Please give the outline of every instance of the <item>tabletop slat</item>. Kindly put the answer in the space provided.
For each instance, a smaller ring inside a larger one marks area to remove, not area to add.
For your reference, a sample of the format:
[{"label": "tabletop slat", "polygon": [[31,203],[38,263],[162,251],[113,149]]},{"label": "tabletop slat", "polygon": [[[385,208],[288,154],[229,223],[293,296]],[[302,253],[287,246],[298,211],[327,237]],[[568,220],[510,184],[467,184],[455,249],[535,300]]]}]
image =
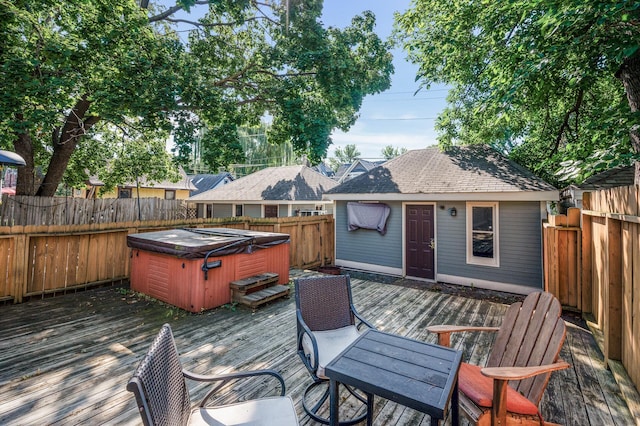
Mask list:
[{"label": "tabletop slat", "polygon": [[325,367],[325,374],[332,379],[418,410],[437,418],[443,418],[454,386],[462,355],[458,351],[390,334],[369,330],[334,360]]}]

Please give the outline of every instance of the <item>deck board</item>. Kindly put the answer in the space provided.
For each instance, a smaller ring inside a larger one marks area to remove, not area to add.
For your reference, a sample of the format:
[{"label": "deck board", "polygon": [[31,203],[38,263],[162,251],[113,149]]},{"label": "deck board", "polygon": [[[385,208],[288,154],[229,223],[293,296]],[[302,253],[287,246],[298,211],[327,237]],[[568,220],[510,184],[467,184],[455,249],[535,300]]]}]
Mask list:
[{"label": "deck board", "polygon": [[[184,367],[198,373],[221,373],[246,369],[271,368],[281,372],[298,411],[301,425],[317,425],[303,413],[299,398],[309,381],[309,376],[295,352],[295,298],[275,300],[255,310],[245,307],[224,307],[196,314],[189,313],[112,286],[19,304],[0,306],[0,401],[0,424],[140,424],[132,395],[124,387],[161,325],[166,322],[171,323]],[[426,325],[441,323],[458,324],[499,325],[507,305],[416,288],[352,279],[354,303],[359,312],[381,330],[435,343],[436,337],[426,332]],[[569,326],[562,357],[573,365],[571,369],[554,373],[541,405],[542,412],[548,420],[566,424],[633,424],[634,420],[622,399],[611,373],[606,369],[596,343],[587,329],[579,324]],[[375,398],[375,425],[406,425],[429,424],[428,416],[380,398]],[[489,333],[465,333],[452,338],[453,346],[465,350],[464,358],[476,363],[484,363],[494,337]],[[252,383],[232,384],[221,401],[227,401],[234,397],[247,398],[274,389],[274,383],[259,380]],[[206,385],[188,382],[194,404],[206,393]],[[309,272],[291,270],[292,278]]]}]

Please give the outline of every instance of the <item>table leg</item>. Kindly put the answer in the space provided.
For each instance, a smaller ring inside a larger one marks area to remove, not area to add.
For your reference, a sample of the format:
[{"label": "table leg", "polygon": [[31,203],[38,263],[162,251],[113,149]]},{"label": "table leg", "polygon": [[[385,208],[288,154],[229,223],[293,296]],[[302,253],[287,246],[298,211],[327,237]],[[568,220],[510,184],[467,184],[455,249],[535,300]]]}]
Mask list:
[{"label": "table leg", "polygon": [[372,426],[373,422],[373,413],[374,399],[374,395],[370,393],[366,393],[367,397],[367,426]]},{"label": "table leg", "polygon": [[339,424],[338,389],[338,382],[330,378],[330,384],[329,382],[330,390],[330,426],[338,426]]},{"label": "table leg", "polygon": [[459,425],[459,399],[458,382],[457,377],[456,379],[450,404],[451,412],[451,420],[452,418],[451,425],[455,426]]}]

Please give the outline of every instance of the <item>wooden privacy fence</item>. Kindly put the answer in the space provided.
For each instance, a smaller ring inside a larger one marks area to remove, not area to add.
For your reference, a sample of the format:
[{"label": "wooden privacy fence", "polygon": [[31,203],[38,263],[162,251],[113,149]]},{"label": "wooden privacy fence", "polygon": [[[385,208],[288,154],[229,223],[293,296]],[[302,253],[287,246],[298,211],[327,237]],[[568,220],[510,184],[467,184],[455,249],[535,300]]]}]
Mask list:
[{"label": "wooden privacy fence", "polygon": [[630,186],[583,194],[583,210],[572,208],[564,215],[550,216],[543,229],[544,265],[545,289],[558,297],[564,308],[573,308],[585,314],[592,314],[594,325],[602,331],[603,338],[602,347],[606,361],[617,379],[629,405],[636,413],[640,408],[635,404],[639,399],[637,390],[640,386],[640,196],[638,186]]},{"label": "wooden privacy fence", "polygon": [[129,268],[130,250],[126,242],[127,234],[187,227],[221,227],[290,234],[290,266],[296,268],[311,268],[332,263],[334,258],[334,221],[331,215],[320,216],[276,218],[270,219],[238,218],[132,222],[61,226],[24,226],[0,227],[0,300],[20,302],[25,298],[79,289],[110,282],[129,279]]},{"label": "wooden privacy fence", "polygon": [[582,273],[583,311],[593,313],[595,323],[604,332],[604,354],[606,359],[612,361],[621,361],[636,388],[640,389],[640,197],[638,185],[616,188],[583,194],[582,227]]},{"label": "wooden privacy fence", "polygon": [[166,200],[158,198],[131,198],[127,199],[111,198],[92,199],[60,197],[10,196],[4,194],[0,206],[0,226],[33,225],[79,225],[103,223],[143,221],[152,220],[181,220],[195,218],[195,208],[189,208],[184,200]]},{"label": "wooden privacy fence", "polygon": [[557,215],[549,217],[549,222],[543,224],[543,257],[545,290],[554,294],[565,308],[572,308],[581,312],[583,306],[582,297],[582,289],[580,281],[581,267],[581,245],[580,208],[569,208],[567,215]]}]

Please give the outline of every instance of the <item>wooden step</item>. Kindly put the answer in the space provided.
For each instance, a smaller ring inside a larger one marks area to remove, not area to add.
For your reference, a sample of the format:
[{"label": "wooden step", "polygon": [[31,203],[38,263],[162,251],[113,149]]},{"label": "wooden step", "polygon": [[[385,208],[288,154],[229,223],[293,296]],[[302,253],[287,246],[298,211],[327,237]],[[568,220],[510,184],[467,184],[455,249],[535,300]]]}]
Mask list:
[{"label": "wooden step", "polygon": [[238,294],[234,292],[233,296],[233,300],[237,302],[254,308],[264,303],[268,302],[277,298],[284,297],[289,295],[289,286],[285,285],[276,285],[254,292],[247,294]]},{"label": "wooden step", "polygon": [[279,276],[277,273],[269,272],[264,273],[253,276],[230,282],[230,287],[234,292],[238,292],[243,294],[250,292],[250,290],[254,288],[263,286],[268,287],[274,284],[277,284],[279,280]]}]

